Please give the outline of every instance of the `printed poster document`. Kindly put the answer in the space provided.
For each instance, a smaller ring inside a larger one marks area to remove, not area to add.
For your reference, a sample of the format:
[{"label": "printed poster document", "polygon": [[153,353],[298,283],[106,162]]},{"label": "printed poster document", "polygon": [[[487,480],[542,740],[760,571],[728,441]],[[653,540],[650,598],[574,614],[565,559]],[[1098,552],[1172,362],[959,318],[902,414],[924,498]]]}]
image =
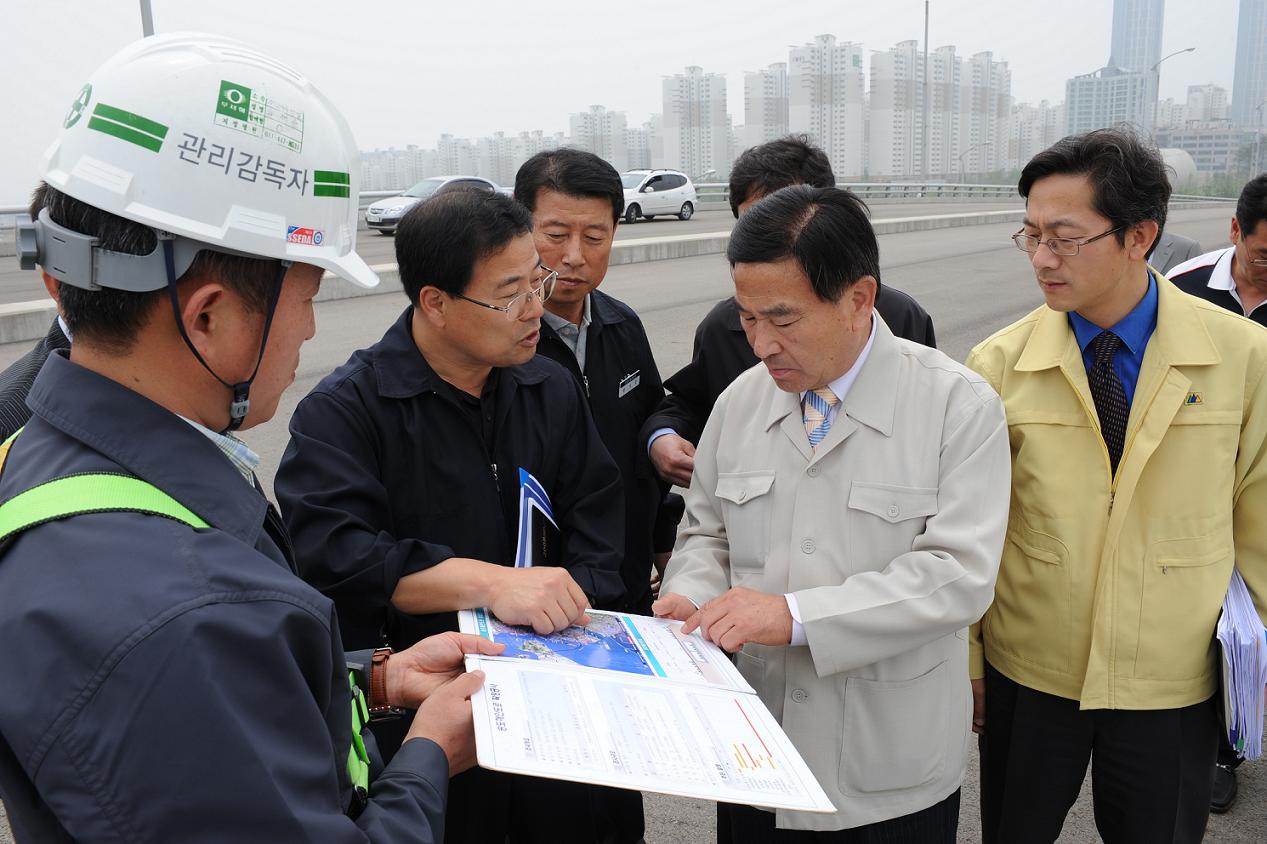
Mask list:
[{"label": "printed poster document", "polygon": [[832,812],[836,810],[777,722],[721,650],[698,635],[682,636],[679,622],[590,610],[591,624],[540,637],[530,629],[504,625],[483,609],[460,612],[461,629],[508,645],[499,657],[469,656],[467,666],[487,673],[484,687],[472,698],[479,765],[494,770],[797,811]]}]

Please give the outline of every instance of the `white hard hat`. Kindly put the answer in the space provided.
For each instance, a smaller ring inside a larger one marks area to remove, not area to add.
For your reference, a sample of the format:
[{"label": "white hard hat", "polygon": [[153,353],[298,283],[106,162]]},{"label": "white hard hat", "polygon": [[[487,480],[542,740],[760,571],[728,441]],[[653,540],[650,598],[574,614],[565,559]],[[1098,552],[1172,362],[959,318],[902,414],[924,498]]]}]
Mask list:
[{"label": "white hard hat", "polygon": [[361,287],[375,287],[379,279],[354,251],[358,217],[359,155],[347,123],[333,105],[303,75],[236,40],[202,33],[178,33],[146,38],[127,47],[102,65],[85,84],[65,117],[64,130],[47,152],[44,180],[55,189],[96,208],[223,251],[317,265]]}]

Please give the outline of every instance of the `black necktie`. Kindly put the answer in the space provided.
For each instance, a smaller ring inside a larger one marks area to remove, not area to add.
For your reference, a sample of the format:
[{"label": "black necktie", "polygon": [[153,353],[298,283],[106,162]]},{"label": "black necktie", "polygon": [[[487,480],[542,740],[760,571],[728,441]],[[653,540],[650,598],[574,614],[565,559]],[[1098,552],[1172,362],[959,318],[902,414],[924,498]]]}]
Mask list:
[{"label": "black necktie", "polygon": [[1088,377],[1091,393],[1095,403],[1103,437],[1110,456],[1112,471],[1114,475],[1122,453],[1129,411],[1129,407],[1124,388],[1112,365],[1114,354],[1122,344],[1121,338],[1109,331],[1103,331],[1092,342],[1094,361]]}]

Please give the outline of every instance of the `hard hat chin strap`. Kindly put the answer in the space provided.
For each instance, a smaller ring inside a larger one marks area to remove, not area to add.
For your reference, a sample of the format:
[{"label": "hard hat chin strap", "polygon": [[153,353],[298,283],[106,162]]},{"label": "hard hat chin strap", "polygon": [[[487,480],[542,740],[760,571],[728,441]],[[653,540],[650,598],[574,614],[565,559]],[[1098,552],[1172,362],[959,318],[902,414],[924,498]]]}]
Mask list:
[{"label": "hard hat chin strap", "polygon": [[230,420],[225,432],[240,429],[249,411],[250,403],[249,394],[250,388],[260,369],[275,312],[280,298],[285,275],[291,265],[290,261],[282,260],[274,281],[269,303],[265,315],[265,322],[254,370],[246,380],[232,385],[223,379],[210,367],[189,338],[183,322],[176,283],[175,259],[172,239],[163,239],[162,244],[167,276],[167,287],[174,317],[179,333],[189,350],[209,374],[232,392],[232,400],[230,406]]}]

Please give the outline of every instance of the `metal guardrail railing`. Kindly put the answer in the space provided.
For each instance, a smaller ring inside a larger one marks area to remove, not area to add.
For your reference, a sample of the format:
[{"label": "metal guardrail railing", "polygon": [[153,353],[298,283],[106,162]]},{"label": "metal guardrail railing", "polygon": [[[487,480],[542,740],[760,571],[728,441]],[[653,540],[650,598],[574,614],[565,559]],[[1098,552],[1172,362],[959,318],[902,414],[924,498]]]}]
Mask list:
[{"label": "metal guardrail railing", "polygon": [[[918,200],[941,199],[1004,199],[1019,198],[1014,185],[990,185],[946,183],[892,182],[888,183],[839,183],[838,187],[850,190],[863,199],[903,199]],[[695,186],[701,201],[728,202],[728,185],[724,183],[700,183]],[[406,188],[396,190],[361,191],[358,195],[358,207],[364,209],[375,200],[401,194]],[[1172,201],[1204,201],[1226,203],[1235,203],[1237,198],[1181,194],[1172,194]],[[0,205],[0,225],[10,224],[6,217],[27,212],[27,205]]]},{"label": "metal guardrail railing", "polygon": [[1239,200],[1235,197],[1215,197],[1200,195],[1176,194],[1171,194],[1171,201],[1198,201],[1209,202],[1232,203],[1234,204]]}]

